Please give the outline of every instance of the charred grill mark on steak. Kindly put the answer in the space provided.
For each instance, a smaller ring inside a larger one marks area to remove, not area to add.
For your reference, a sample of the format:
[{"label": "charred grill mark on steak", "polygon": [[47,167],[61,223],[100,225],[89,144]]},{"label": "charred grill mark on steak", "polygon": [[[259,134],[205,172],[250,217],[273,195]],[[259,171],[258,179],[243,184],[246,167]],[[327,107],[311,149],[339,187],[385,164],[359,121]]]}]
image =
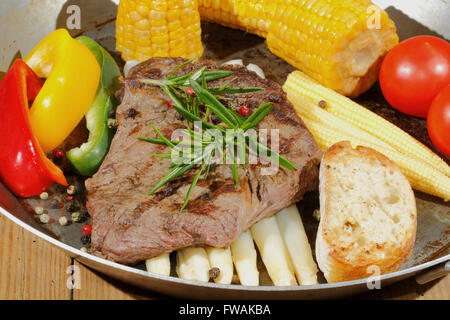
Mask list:
[{"label": "charred grill mark on steak", "polygon": [[141,125],[137,125],[130,131],[129,135],[132,135],[138,132],[139,132],[140,128],[141,130]]},{"label": "charred grill mark on steak", "polygon": [[298,126],[299,124],[299,123],[290,117],[285,114],[280,108],[273,108],[271,114],[275,116],[275,118],[285,124],[293,126]]},{"label": "charred grill mark on steak", "polygon": [[199,199],[204,200],[209,200],[207,201],[211,200],[211,197],[209,193],[206,193],[202,194],[199,198]]},{"label": "charred grill mark on steak", "polygon": [[188,210],[194,214],[201,215],[206,215],[210,212],[214,210],[217,210],[217,208],[212,202],[201,197],[192,200],[188,203],[187,208]]},{"label": "charred grill mark on steak", "polygon": [[127,118],[130,118],[135,119],[135,117],[140,113],[137,111],[133,108],[129,108],[127,114]]},{"label": "charred grill mark on steak", "polygon": [[[190,63],[177,72],[176,76],[207,66],[208,70],[231,70],[235,73],[228,78],[213,81],[209,85],[220,88],[226,81],[232,80],[229,86],[264,87],[266,91],[232,95],[229,106],[245,103],[252,111],[261,104],[270,101],[274,103],[272,111],[260,124],[260,129],[280,129],[280,153],[294,163],[297,170],[291,171],[281,168],[275,176],[261,176],[262,164],[250,165],[239,169],[239,185],[235,189],[229,168],[225,166],[212,166],[207,180],[200,179],[195,187],[189,205],[180,212],[187,191],[195,173],[190,171],[159,190],[152,197],[147,194],[153,187],[169,170],[170,159],[154,158],[149,155],[167,153],[167,147],[139,141],[137,137],[156,137],[150,125],[155,125],[168,139],[174,130],[185,127],[185,123],[174,109],[166,107],[169,98],[159,87],[143,84],[136,80],[144,78],[164,79],[185,59],[154,58],[133,68],[126,79],[122,79],[123,87],[117,94],[122,102],[116,113],[119,125],[108,154],[98,172],[86,181],[87,197],[87,208],[92,218],[93,229],[91,247],[93,253],[114,261],[131,264],[177,249],[193,245],[205,245],[219,247],[226,247],[254,223],[277,212],[301,199],[305,192],[316,189],[318,185],[318,166],[321,154],[314,140],[287,100],[280,86],[272,81],[260,78],[252,72],[248,72],[245,67],[233,66],[218,67],[211,61],[206,60]],[[135,116],[128,116],[131,109],[136,111]]]},{"label": "charred grill mark on steak", "polygon": [[154,201],[160,201],[175,194],[179,188],[183,186],[184,184],[189,183],[189,181],[191,177],[182,176],[177,179],[170,181],[162,187],[162,189],[154,194],[153,197]]},{"label": "charred grill mark on steak", "polygon": [[275,93],[270,93],[268,97],[270,102],[278,103],[281,99],[280,95],[279,95]]},{"label": "charred grill mark on steak", "polygon": [[260,190],[260,184],[258,180],[257,182],[256,191],[256,195],[259,201],[262,201],[262,198]]}]

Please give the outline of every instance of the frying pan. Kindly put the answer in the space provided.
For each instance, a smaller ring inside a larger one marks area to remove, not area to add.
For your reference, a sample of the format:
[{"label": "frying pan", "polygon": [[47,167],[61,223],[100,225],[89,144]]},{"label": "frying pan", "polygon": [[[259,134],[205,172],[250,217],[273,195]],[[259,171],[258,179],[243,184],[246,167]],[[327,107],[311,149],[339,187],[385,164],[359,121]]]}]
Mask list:
[{"label": "frying pan", "polygon": [[[0,184],[0,213],[27,230],[56,246],[78,261],[93,269],[124,282],[171,296],[204,299],[316,299],[341,297],[378,287],[383,287],[414,275],[419,283],[425,283],[448,273],[450,269],[450,205],[428,195],[416,193],[418,213],[418,232],[413,254],[399,271],[372,278],[328,284],[281,287],[271,286],[269,281],[261,281],[264,285],[256,287],[203,283],[147,273],[142,265],[131,267],[112,262],[80,251],[81,223],[62,228],[57,222],[43,225],[26,209],[37,203],[40,199],[19,200]],[[13,56],[19,51],[25,55],[44,37],[56,28],[71,27],[70,31],[73,36],[84,34],[96,39],[120,61],[115,50],[114,31],[118,0],[1,0],[0,5],[0,70],[6,71]],[[205,57],[221,62],[242,57],[246,63],[257,63],[266,73],[267,77],[282,83],[293,68],[282,60],[272,55],[265,47],[263,39],[235,30],[228,29],[214,24],[202,24]],[[449,37],[450,23],[447,19],[439,19],[439,15],[450,16],[450,4],[437,0],[427,1],[427,8],[419,8],[420,3],[416,1],[403,2],[403,7],[399,6],[402,1],[374,1],[387,10],[396,24],[401,39],[418,34],[431,34]],[[317,193],[312,193],[298,204],[310,241],[313,247],[317,222],[312,219],[312,211],[318,206]],[[367,106],[386,104],[376,87],[360,101]],[[407,15],[415,16],[415,21]]]}]

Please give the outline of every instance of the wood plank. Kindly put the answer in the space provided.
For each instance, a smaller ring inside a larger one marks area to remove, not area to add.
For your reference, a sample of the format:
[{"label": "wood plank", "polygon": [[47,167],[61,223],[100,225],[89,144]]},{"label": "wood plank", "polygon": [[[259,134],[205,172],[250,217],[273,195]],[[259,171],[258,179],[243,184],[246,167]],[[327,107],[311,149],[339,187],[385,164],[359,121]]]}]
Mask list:
[{"label": "wood plank", "polygon": [[80,278],[80,289],[74,289],[73,298],[75,300],[129,300],[158,299],[162,297],[157,294],[147,291],[125,284],[101,274],[91,269],[76,261],[74,263],[74,268],[79,268]]},{"label": "wood plank", "polygon": [[398,282],[380,290],[373,290],[367,293],[353,297],[359,299],[375,299],[398,300],[450,300],[450,277],[448,274],[447,276],[433,281],[429,283],[421,285],[415,281],[414,277]]},{"label": "wood plank", "polygon": [[15,224],[0,213],[0,299],[67,299],[71,299],[71,291],[66,287],[66,282],[69,275],[65,273],[67,269],[71,264],[71,258],[62,251]]},{"label": "wood plank", "polygon": [[450,277],[448,274],[446,277],[435,281],[433,281],[432,286],[422,294],[418,294],[420,295],[415,299],[422,300],[450,300]]}]

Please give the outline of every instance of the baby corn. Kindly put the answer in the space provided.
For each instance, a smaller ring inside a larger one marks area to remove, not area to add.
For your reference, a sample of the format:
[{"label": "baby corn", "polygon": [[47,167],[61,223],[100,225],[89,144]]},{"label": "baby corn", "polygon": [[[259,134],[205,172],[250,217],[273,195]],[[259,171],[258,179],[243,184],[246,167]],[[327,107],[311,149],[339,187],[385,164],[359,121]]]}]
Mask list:
[{"label": "baby corn", "polygon": [[298,114],[303,118],[308,118],[312,120],[326,123],[334,129],[346,134],[358,137],[368,142],[379,145],[385,148],[396,150],[388,144],[375,136],[345,120],[338,117],[323,109],[317,104],[305,99],[302,95],[298,93],[295,86],[290,82],[286,82],[283,89],[287,94],[288,99],[293,105]]},{"label": "baby corn", "polygon": [[295,71],[289,75],[284,87],[288,94],[296,97],[296,104],[299,104],[299,99],[303,98],[317,104],[322,100],[326,102],[324,109],[332,114],[353,124],[382,140],[395,149],[413,158],[419,159],[440,171],[445,175],[450,176],[450,166],[437,155],[424,145],[402,130],[388,121],[351,100],[329,89],[322,86],[317,82],[299,71]]},{"label": "baby corn", "polygon": [[304,122],[313,135],[319,147],[324,151],[336,143],[342,141],[350,141],[354,147],[358,145],[372,148],[388,157],[397,164],[403,173],[408,179],[412,187],[416,190],[442,198],[446,201],[450,200],[450,178],[443,174],[443,173],[424,162],[399,152],[376,145],[375,145],[356,136],[352,136],[335,130],[323,123],[306,118],[303,118]]},{"label": "baby corn", "polygon": [[200,57],[203,52],[203,47],[201,41],[201,35],[200,18],[198,10],[198,4],[196,0],[171,0],[167,1],[159,0],[121,0],[119,4],[116,25],[116,37],[117,49],[122,53],[122,57],[125,61],[134,60],[143,61],[153,57],[178,57],[193,58]]}]

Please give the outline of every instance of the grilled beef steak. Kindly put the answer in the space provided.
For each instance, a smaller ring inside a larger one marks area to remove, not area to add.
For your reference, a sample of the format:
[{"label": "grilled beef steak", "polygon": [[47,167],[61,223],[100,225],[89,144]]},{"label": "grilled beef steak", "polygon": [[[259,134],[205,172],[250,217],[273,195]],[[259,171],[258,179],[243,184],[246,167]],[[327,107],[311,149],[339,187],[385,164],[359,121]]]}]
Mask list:
[{"label": "grilled beef steak", "polygon": [[262,175],[262,164],[247,165],[245,169],[239,167],[239,185],[235,188],[229,166],[225,165],[212,168],[207,179],[200,178],[185,209],[180,210],[196,170],[192,170],[165,185],[152,196],[147,195],[153,186],[169,171],[169,159],[151,157],[150,155],[167,153],[168,147],[137,140],[138,136],[157,138],[150,125],[155,125],[169,140],[174,129],[185,127],[185,122],[168,103],[170,99],[159,87],[140,83],[137,79],[165,79],[184,59],[154,58],[133,68],[123,84],[123,88],[118,94],[122,102],[116,113],[119,126],[108,154],[98,172],[86,182],[87,194],[87,208],[92,218],[93,227],[91,248],[93,253],[121,263],[132,264],[177,249],[194,245],[207,245],[217,247],[226,247],[246,230],[255,223],[302,199],[304,193],[318,187],[318,166],[321,154],[312,136],[296,113],[278,84],[261,78],[244,67],[236,66],[224,66],[219,68],[211,61],[204,60],[186,65],[176,75],[182,75],[206,65],[209,70],[220,69],[234,71],[230,77],[209,82],[209,86],[221,87],[226,81],[231,80],[230,87],[264,87],[264,91],[232,95],[227,106],[234,109],[245,103],[251,112],[265,102],[272,102],[274,107],[267,117],[259,124],[259,128],[280,129],[279,152],[296,166],[297,170],[289,170],[281,166],[275,175]]}]

